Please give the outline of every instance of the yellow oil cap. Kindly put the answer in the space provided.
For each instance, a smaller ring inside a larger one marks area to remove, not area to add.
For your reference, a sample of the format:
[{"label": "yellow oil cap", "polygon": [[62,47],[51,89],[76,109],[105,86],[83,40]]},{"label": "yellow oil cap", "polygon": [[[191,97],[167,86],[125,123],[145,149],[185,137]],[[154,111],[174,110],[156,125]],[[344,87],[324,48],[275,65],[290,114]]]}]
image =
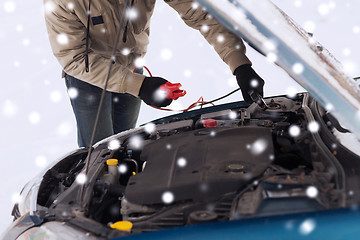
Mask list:
[{"label": "yellow oil cap", "polygon": [[107,165],[117,165],[118,164],[118,160],[116,159],[108,159],[107,161]]},{"label": "yellow oil cap", "polygon": [[120,221],[115,223],[110,226],[111,228],[116,229],[120,231],[128,231],[132,229],[133,225],[131,222],[127,221]]}]

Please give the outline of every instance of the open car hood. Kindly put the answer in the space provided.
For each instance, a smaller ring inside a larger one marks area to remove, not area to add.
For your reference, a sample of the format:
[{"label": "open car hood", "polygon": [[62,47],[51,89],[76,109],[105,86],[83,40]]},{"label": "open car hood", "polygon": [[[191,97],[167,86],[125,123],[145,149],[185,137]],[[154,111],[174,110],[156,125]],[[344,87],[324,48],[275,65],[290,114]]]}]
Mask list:
[{"label": "open car hood", "polygon": [[206,8],[208,12],[214,16],[221,24],[246,41],[254,48],[285,70],[290,76],[310,93],[323,107],[329,111],[360,139],[360,90],[359,83],[345,74],[342,65],[319,43],[308,33],[298,25],[275,5],[268,0],[198,0],[198,2]]}]

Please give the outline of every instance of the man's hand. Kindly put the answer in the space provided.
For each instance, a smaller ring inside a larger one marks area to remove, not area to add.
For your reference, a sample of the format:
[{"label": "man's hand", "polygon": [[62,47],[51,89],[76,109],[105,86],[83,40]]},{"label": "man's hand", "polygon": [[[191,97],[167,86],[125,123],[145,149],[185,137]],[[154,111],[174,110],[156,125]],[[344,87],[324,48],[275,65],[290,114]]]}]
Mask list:
[{"label": "man's hand", "polygon": [[249,64],[244,65],[240,66],[233,72],[236,77],[239,86],[240,86],[244,100],[247,101],[252,101],[252,100],[249,94],[249,91],[252,90],[258,93],[262,96],[263,96],[263,87],[265,82],[264,81],[254,70]]},{"label": "man's hand", "polygon": [[167,98],[167,93],[159,88],[161,86],[167,83],[168,81],[162,78],[158,77],[145,77],[145,78],[139,92],[139,97],[148,105],[156,107],[165,107],[171,104],[172,100]]}]

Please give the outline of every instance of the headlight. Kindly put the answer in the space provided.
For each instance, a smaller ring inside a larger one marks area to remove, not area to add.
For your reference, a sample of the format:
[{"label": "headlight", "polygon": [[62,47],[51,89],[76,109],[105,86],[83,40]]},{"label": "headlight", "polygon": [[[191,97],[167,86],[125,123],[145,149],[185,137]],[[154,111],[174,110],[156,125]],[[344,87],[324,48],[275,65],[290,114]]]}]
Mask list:
[{"label": "headlight", "polygon": [[22,216],[28,212],[31,216],[37,209],[37,201],[39,189],[44,175],[59,162],[73,155],[84,152],[86,150],[82,149],[78,149],[68,154],[64,157],[60,159],[60,160],[53,163],[42,171],[41,173],[32,180],[25,185],[20,194],[20,200],[18,204],[18,208],[21,216]]},{"label": "headlight", "polygon": [[49,222],[44,224],[40,227],[36,227],[32,228],[25,232],[20,235],[16,240],[70,240],[68,239],[77,240],[98,240],[98,238],[85,233],[86,232],[79,231],[69,226],[63,224],[59,222]]}]

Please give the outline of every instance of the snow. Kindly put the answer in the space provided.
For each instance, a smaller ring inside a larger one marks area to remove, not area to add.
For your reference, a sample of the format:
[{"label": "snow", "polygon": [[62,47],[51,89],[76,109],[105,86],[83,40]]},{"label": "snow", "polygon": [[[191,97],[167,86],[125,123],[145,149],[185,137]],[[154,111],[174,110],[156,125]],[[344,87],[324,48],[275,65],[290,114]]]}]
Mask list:
[{"label": "snow", "polygon": [[300,234],[305,236],[310,234],[314,231],[316,227],[316,223],[315,220],[311,219],[307,219],[305,220],[300,224],[299,228],[299,232]]},{"label": "snow", "polygon": [[298,137],[300,135],[301,131],[300,127],[296,125],[293,125],[289,127],[289,132],[290,136],[294,137]]},{"label": "snow", "polygon": [[316,198],[318,194],[318,190],[317,188],[313,186],[309,186],[306,190],[306,195],[310,198]]},{"label": "snow", "polygon": [[175,199],[174,194],[172,192],[168,191],[166,193],[165,191],[162,195],[162,199],[163,203],[167,204],[171,204]]},{"label": "snow", "polygon": [[[0,43],[2,54],[0,67],[2,71],[0,100],[1,114],[0,120],[2,133],[0,139],[2,159],[0,169],[3,178],[2,189],[0,193],[0,234],[11,223],[12,195],[18,194],[23,186],[41,170],[35,161],[38,156],[45,157],[49,165],[77,147],[76,138],[76,124],[67,94],[75,99],[78,95],[77,89],[71,89],[67,92],[61,74],[61,69],[51,51],[44,22],[43,11],[50,14],[55,8],[54,2],[47,0],[44,8],[41,1],[30,0],[22,1],[13,1],[3,1],[0,5]],[[155,75],[163,77],[172,82],[180,82],[188,93],[184,96],[170,106],[188,106],[202,96],[207,100],[215,99],[237,88],[236,80],[227,67],[200,34],[186,26],[174,11],[162,1],[158,1],[151,23],[150,43],[146,57],[146,64]],[[273,0],[297,22],[302,24],[310,20],[317,26],[314,33],[317,40],[323,44],[341,61],[360,63],[360,56],[357,52],[360,35],[360,30],[357,11],[360,7],[360,2],[356,1],[349,2],[349,7],[341,0],[332,1],[336,4],[327,15],[320,15],[317,10],[319,3],[329,1],[292,0]],[[296,92],[305,91],[299,85],[289,78],[285,72],[273,64],[277,57],[275,53],[268,60],[247,46],[247,53],[256,71],[265,81],[265,96],[287,94],[287,89],[292,89]],[[142,104],[138,125],[172,113],[159,111]],[[172,58],[165,62],[161,57],[161,51],[164,47],[172,51]],[[49,95],[53,91],[58,91],[63,96],[61,101],[55,102],[50,100]],[[219,102],[221,103],[242,100],[241,94],[237,93]],[[40,117],[36,125],[27,120],[31,112],[37,112]],[[345,56],[341,53],[347,47],[352,54]],[[203,33],[209,32],[209,27],[205,25],[200,28]],[[353,76],[360,76],[358,67]],[[170,150],[172,145],[167,145],[163,147]],[[357,145],[350,141],[347,146]]]},{"label": "snow", "polygon": [[309,131],[313,133],[317,133],[319,131],[320,127],[319,123],[315,121],[310,121],[312,122],[309,122],[307,127]]},{"label": "snow", "polygon": [[177,160],[177,165],[181,168],[185,167],[187,164],[187,160],[184,158],[182,157]]},{"label": "snow", "polygon": [[80,173],[76,178],[76,182],[81,185],[85,184],[87,181],[87,175],[86,177],[85,173]]}]

